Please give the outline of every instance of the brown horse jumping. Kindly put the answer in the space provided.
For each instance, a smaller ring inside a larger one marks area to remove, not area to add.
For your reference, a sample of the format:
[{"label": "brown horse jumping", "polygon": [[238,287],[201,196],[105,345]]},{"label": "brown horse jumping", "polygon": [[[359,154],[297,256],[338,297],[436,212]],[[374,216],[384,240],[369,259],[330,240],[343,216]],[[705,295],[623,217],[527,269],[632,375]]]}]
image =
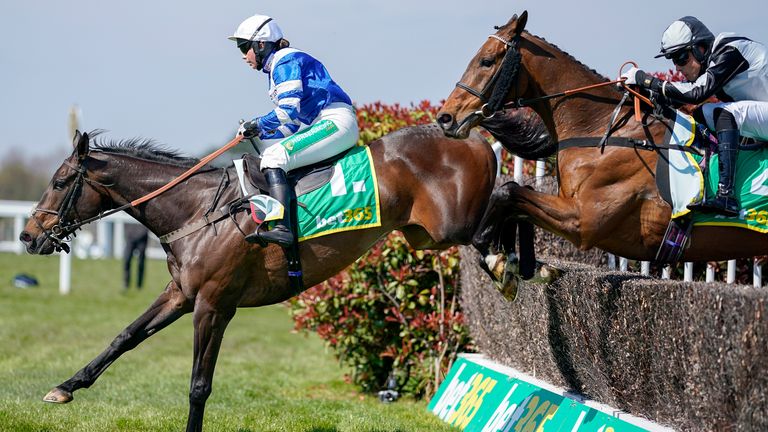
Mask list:
[{"label": "brown horse jumping", "polygon": [[[656,152],[635,148],[608,146],[602,151],[596,147],[573,147],[562,149],[557,153],[559,195],[543,194],[509,182],[494,192],[485,221],[492,222],[511,216],[527,220],[570,241],[582,249],[594,247],[631,259],[654,260],[671,215],[671,208],[661,197],[655,183]],[[525,11],[519,18],[515,15],[482,45],[438,115],[437,121],[449,137],[467,137],[472,127],[486,123],[507,104],[530,106],[542,119],[554,144],[575,137],[602,137],[622,94],[614,85],[604,86],[573,94],[561,94],[567,90],[603,83],[607,80],[543,39],[523,31],[528,15]],[[768,252],[768,236],[745,228],[704,226],[693,228],[691,246],[682,254],[685,261],[719,260],[764,255]],[[645,116],[643,123],[631,118],[631,106],[627,103],[617,116],[625,122],[613,135],[661,142],[664,135],[664,125]],[[486,223],[473,242],[480,250],[487,250],[497,228]],[[557,144],[549,147],[551,154],[557,151]]]},{"label": "brown horse jumping", "polygon": [[[395,229],[401,230],[414,248],[441,248],[470,242],[486,207],[495,180],[496,164],[495,156],[483,137],[477,134],[463,140],[447,139],[436,125],[403,129],[370,144],[378,179],[381,204],[381,227],[348,231],[304,241],[299,246],[306,286],[313,286],[336,274],[360,256],[379,238]],[[72,377],[54,388],[43,400],[62,404],[71,401],[75,390],[89,387],[121,355],[187,313],[194,314],[194,360],[191,379],[187,431],[201,431],[205,404],[211,392],[214,368],[224,332],[238,307],[255,307],[281,302],[297,294],[290,288],[284,252],[277,246],[262,247],[249,244],[231,220],[225,219],[214,228],[208,227],[164,246],[171,278],[164,291],[147,310],[119,334],[105,350]],[[92,150],[88,135],[77,133],[74,152],[57,170],[20,238],[30,254],[49,254],[62,246],[61,239],[68,235],[67,225],[93,217],[142,197],[166,184],[197,162],[142,142],[98,143]],[[200,219],[213,200],[223,175],[222,170],[206,167],[167,192],[126,211],[157,235],[161,236]],[[236,199],[241,192],[234,181],[223,192],[221,203]],[[253,221],[241,212],[237,218],[244,231],[251,233]]]}]

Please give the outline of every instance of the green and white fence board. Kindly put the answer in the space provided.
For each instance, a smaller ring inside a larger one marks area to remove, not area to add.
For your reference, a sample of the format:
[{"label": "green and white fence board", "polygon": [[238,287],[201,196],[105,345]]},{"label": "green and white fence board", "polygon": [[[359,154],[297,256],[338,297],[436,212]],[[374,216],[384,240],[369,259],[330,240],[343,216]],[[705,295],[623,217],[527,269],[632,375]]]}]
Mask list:
[{"label": "green and white fence board", "polygon": [[429,410],[446,422],[465,431],[488,432],[582,432],[617,432],[672,431],[670,429],[595,402],[586,400],[515,370],[496,363],[476,354],[465,354],[457,360],[428,406]]}]

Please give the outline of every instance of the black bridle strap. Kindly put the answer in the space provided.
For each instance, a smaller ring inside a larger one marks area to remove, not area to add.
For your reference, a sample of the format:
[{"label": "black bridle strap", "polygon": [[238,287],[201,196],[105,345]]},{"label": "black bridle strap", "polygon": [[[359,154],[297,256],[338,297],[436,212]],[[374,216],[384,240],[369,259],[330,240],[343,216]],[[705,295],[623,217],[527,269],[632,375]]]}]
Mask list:
[{"label": "black bridle strap", "polygon": [[[490,91],[491,93],[490,100],[494,101],[494,105],[499,105],[502,103],[496,99],[503,99],[510,88],[500,90],[496,85],[499,79],[504,73],[516,71],[515,67],[505,66],[511,64],[513,59],[519,56],[516,47],[519,40],[519,35],[517,35],[511,40],[507,40],[495,34],[487,37],[503,42],[506,51],[501,65],[486,84],[482,90],[478,90],[468,85],[458,81],[455,86],[467,92],[476,97],[486,104],[485,108],[490,105],[489,98],[485,95]],[[514,76],[509,78],[511,84],[515,77]]]},{"label": "black bridle strap", "polygon": [[508,48],[496,75],[493,79],[492,93],[485,107],[483,107],[483,111],[493,113],[497,112],[503,109],[504,101],[512,86],[518,83],[517,77],[521,62],[521,55],[517,48],[520,37],[517,33],[510,42],[505,42]]},{"label": "black bridle strap", "polygon": [[485,95],[471,87],[462,83],[463,82],[456,82],[456,87],[460,88],[465,91],[480,99],[483,103],[487,102],[487,97],[486,99]]}]

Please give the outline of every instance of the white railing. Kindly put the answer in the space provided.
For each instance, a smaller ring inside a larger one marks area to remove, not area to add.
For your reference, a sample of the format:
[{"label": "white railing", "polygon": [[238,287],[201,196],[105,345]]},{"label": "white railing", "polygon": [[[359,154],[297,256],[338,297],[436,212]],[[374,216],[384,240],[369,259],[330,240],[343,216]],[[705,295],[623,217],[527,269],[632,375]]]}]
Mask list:
[{"label": "white railing", "polygon": [[[137,222],[125,213],[118,213],[88,225],[91,229],[80,233],[73,243],[73,253],[80,258],[92,258],[109,257],[122,258],[124,246],[124,224]],[[0,200],[0,252],[14,252],[18,254],[24,253],[24,247],[18,239],[36,202]],[[66,294],[69,290],[71,263],[71,255],[61,253],[60,277],[60,291]],[[157,237],[150,233],[150,242],[146,254],[150,259],[165,259],[166,255],[159,243]],[[537,160],[535,172],[535,187],[540,190],[545,174],[545,161]],[[515,156],[513,179],[522,185],[524,159]],[[762,267],[755,258],[753,276],[753,286],[758,287],[762,286]],[[729,260],[728,265],[726,283],[734,283],[736,274],[736,260]],[[684,281],[691,281],[693,276],[693,263],[684,263]],[[706,282],[714,281],[714,268],[708,264],[706,272]],[[641,266],[641,274],[650,275],[650,262],[642,261]],[[626,258],[619,257],[618,269],[628,271],[628,262]],[[608,253],[608,268],[617,269],[616,257]],[[492,145],[498,161],[501,161],[501,145],[497,142]],[[661,279],[670,279],[670,267],[664,267]],[[3,226],[4,221],[12,220],[10,226]],[[501,164],[497,163],[497,176],[500,171]],[[91,231],[96,231],[94,236]]]},{"label": "white railing", "polygon": [[[125,223],[139,223],[125,213],[118,213],[89,224],[80,231],[73,241],[71,254],[60,253],[60,274],[59,289],[62,294],[68,293],[70,289],[71,269],[71,256],[74,255],[81,259],[107,257],[122,258],[125,246],[124,231]],[[24,253],[24,246],[18,239],[36,202],[0,200],[0,252]],[[146,253],[147,258],[154,259],[165,259],[166,255],[156,236],[150,233],[150,238]]]},{"label": "white railing", "polygon": [[[545,172],[545,162],[541,160],[536,161],[535,180],[535,185],[536,189],[540,189],[542,185]],[[763,285],[762,274],[762,266],[755,257],[753,265],[753,287],[760,287]],[[514,171],[513,178],[517,183],[522,184],[524,159],[514,156]],[[729,260],[727,266],[726,283],[734,283],[736,279],[736,260]],[[693,263],[687,261],[684,265],[684,281],[693,281]],[[627,271],[629,267],[628,259],[619,257],[618,261],[618,269],[622,271]],[[642,261],[640,264],[640,273],[644,275],[650,275],[650,262]],[[708,264],[706,272],[706,281],[711,282],[715,280],[714,267]],[[608,267],[611,269],[617,269],[616,257],[612,254],[608,254]],[[671,268],[667,266],[662,271],[661,279],[669,279]],[[493,149],[500,148],[500,144],[495,143]],[[501,152],[497,151],[497,157]]]}]

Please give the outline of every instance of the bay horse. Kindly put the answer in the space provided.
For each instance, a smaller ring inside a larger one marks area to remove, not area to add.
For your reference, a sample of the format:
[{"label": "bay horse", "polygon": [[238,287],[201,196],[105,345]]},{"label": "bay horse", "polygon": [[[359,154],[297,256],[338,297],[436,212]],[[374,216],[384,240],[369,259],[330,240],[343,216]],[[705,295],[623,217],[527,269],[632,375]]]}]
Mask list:
[{"label": "bay horse", "polygon": [[[550,136],[528,145],[537,158],[557,154],[558,195],[541,193],[510,182],[494,191],[483,224],[473,242],[481,252],[491,249],[494,235],[501,225],[495,222],[507,218],[530,221],[542,228],[565,238],[583,250],[595,247],[634,260],[654,260],[671,216],[671,208],[661,197],[655,182],[655,169],[658,153],[644,149],[613,146],[570,147],[558,149],[558,143],[573,138],[592,138],[596,143],[604,135],[614,110],[622,100],[622,92],[608,80],[547,41],[524,31],[528,16],[527,11],[513,17],[485,41],[469,64],[456,88],[450,94],[437,116],[437,121],[447,136],[459,138],[468,136],[470,129],[478,125],[493,124],[489,129],[512,153],[527,149],[504,141],[502,128],[502,111],[505,106],[528,106],[538,114]],[[691,234],[691,245],[682,255],[683,261],[704,261],[751,257],[768,253],[768,235],[745,229],[723,226],[695,226]],[[646,115],[639,122],[631,117],[631,105],[624,104],[618,113],[620,126],[612,136],[651,140],[660,144],[665,132],[665,124]],[[590,90],[572,93],[567,90],[585,87]]]},{"label": "bay horse", "polygon": [[[396,229],[402,231],[412,247],[437,249],[470,242],[486,207],[495,181],[496,161],[494,153],[479,132],[463,140],[446,139],[439,127],[433,124],[399,130],[371,143],[370,148],[378,180],[381,209],[381,227],[342,232],[302,241],[299,247],[306,287],[318,284],[350,265],[381,237]],[[120,356],[188,312],[193,314],[194,336],[194,359],[191,376],[187,431],[202,430],[205,403],[212,391],[213,374],[223,335],[238,307],[255,307],[282,302],[297,294],[289,282],[285,254],[278,245],[264,247],[248,244],[233,220],[225,219],[213,227],[208,227],[163,246],[171,278],[164,290],[146,311],[122,331],[104,351],[70,378],[54,388],[43,399],[48,402],[66,403],[72,400],[74,391],[89,387]],[[129,203],[165,185],[197,162],[142,140],[106,142],[97,139],[92,147],[88,133],[76,133],[73,152],[56,171],[20,237],[30,254],[49,254],[63,247],[62,240],[70,233],[66,227]],[[201,219],[219,190],[223,202],[236,199],[242,194],[235,180],[220,191],[224,169],[207,166],[165,193],[125,211],[159,237]],[[246,232],[252,232],[255,224],[247,214],[239,213],[239,226]]]}]

